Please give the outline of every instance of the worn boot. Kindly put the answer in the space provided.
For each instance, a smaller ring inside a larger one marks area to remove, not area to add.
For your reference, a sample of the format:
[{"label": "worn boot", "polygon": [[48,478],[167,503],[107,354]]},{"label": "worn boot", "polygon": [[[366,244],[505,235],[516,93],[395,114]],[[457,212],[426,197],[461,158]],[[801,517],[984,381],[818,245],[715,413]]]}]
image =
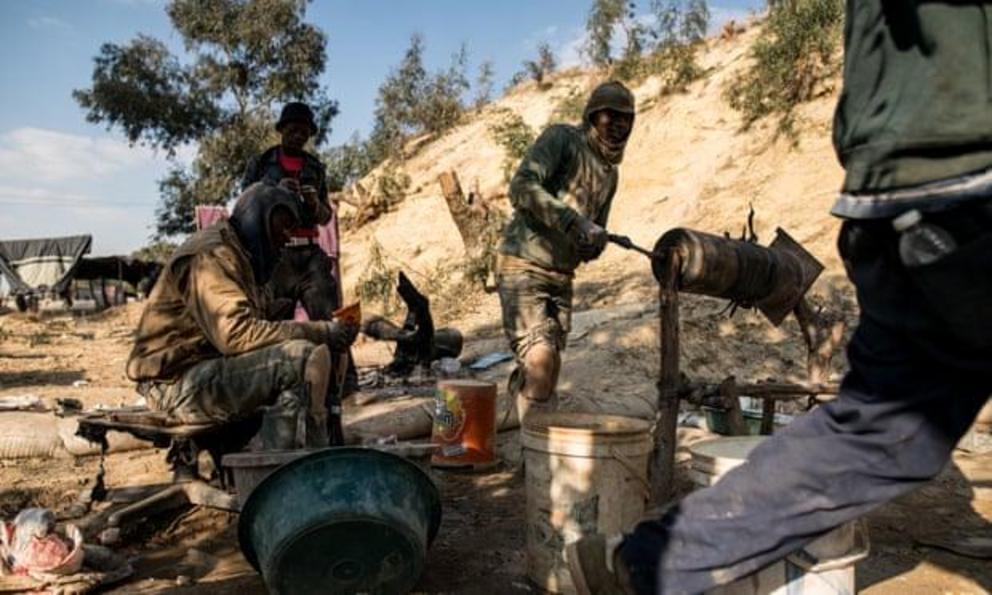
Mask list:
[{"label": "worn boot", "polygon": [[619,547],[622,542],[622,535],[609,538],[601,534],[593,534],[584,537],[566,546],[566,558],[573,583],[579,595],[632,595],[636,593],[630,583],[629,574],[619,555]]},{"label": "worn boot", "polygon": [[291,450],[299,448],[304,445],[306,431],[305,410],[300,395],[293,391],[289,390],[281,392],[275,404],[267,408],[264,414],[261,432],[263,450]]}]

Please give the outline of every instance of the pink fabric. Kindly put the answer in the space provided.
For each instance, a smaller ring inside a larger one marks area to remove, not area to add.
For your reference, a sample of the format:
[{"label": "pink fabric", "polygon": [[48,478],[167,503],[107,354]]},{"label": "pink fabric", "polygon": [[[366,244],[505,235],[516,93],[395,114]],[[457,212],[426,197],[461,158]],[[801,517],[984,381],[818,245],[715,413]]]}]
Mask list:
[{"label": "pink fabric", "polygon": [[228,213],[226,207],[222,206],[208,205],[195,205],[195,217],[197,230],[203,230],[209,227],[218,221],[224,220],[228,220]]}]

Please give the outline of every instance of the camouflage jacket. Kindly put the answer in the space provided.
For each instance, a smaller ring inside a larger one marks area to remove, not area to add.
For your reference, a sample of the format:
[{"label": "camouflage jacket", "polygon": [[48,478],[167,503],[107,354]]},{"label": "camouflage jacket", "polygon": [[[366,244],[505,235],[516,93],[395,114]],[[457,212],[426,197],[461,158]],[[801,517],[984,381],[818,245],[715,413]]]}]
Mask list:
[{"label": "camouflage jacket", "polygon": [[589,144],[584,129],[575,126],[559,124],[547,128],[534,143],[518,168],[510,184],[509,195],[515,212],[505,230],[500,252],[526,260],[547,269],[571,274],[581,262],[576,249],[577,230],[575,224],[579,217],[585,217],[605,227],[618,182],[618,168],[601,158]]},{"label": "camouflage jacket", "polygon": [[229,223],[222,222],[193,235],[178,249],[166,266],[147,301],[137,332],[137,337],[127,365],[127,375],[134,381],[166,381],[177,379],[188,367],[207,359],[240,354],[294,339],[303,339],[318,343],[326,342],[327,327],[325,323],[266,320],[266,309],[269,301],[264,290],[256,284],[248,256]]}]

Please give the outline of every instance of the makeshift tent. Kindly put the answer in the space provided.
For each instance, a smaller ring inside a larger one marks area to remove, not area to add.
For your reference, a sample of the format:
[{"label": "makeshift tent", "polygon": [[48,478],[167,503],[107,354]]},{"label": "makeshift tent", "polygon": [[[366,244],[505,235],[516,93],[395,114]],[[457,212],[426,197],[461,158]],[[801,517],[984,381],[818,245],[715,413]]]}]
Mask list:
[{"label": "makeshift tent", "polygon": [[90,234],[57,238],[0,241],[0,272],[6,280],[13,295],[31,295],[49,292],[57,295],[63,293],[72,279],[72,274],[82,256],[90,252],[92,241]]}]

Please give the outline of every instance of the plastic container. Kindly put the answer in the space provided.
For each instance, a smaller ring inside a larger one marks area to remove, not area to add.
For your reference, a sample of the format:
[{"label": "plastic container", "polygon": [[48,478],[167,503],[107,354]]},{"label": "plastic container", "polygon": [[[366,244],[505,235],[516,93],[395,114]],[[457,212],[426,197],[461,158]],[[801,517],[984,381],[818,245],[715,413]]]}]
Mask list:
[{"label": "plastic container", "polygon": [[435,397],[435,410],[431,441],[440,446],[432,458],[432,464],[437,467],[456,468],[466,468],[478,470],[490,468],[496,464],[495,446],[496,428],[496,384],[468,379],[453,379],[439,381]]},{"label": "plastic container", "polygon": [[651,491],[647,476],[647,465],[652,446],[649,422],[633,418],[593,414],[567,413],[545,413],[531,416],[521,434],[525,460],[528,578],[541,588],[558,593],[575,591],[565,557],[565,545],[593,533],[614,534],[630,529],[642,516]]}]

